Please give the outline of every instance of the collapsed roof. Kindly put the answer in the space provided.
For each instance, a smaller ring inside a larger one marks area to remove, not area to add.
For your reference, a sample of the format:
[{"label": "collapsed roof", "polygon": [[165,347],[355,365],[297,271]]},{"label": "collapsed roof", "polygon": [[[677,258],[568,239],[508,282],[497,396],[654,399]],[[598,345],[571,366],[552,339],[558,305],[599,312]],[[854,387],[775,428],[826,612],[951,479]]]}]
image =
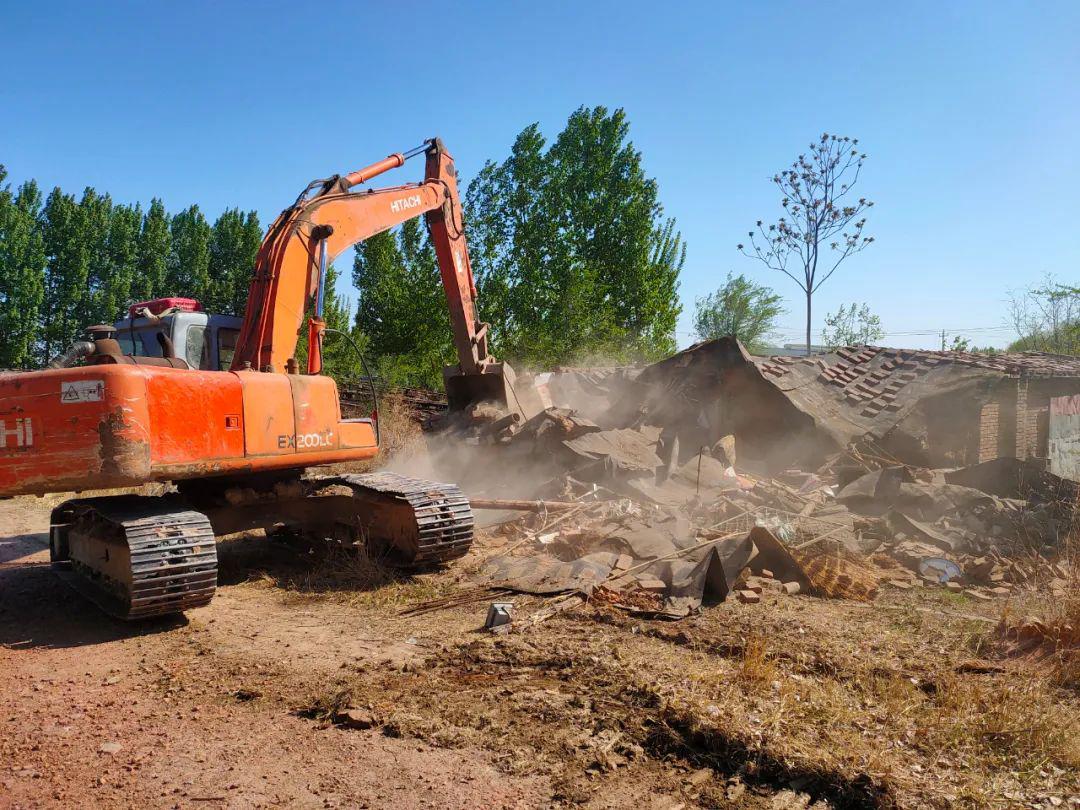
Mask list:
[{"label": "collapsed roof", "polygon": [[933,402],[955,412],[957,396],[972,405],[989,398],[1000,385],[1024,378],[1074,378],[1080,393],[1080,358],[1032,352],[996,355],[854,346],[807,357],[751,357],[733,336],[700,343],[643,369],[636,381],[650,389],[646,408],[654,425],[679,423],[684,456],[689,435],[692,447],[711,444],[719,431],[735,434],[751,456],[772,466],[804,463],[861,440],[889,441],[910,456],[925,439]]}]

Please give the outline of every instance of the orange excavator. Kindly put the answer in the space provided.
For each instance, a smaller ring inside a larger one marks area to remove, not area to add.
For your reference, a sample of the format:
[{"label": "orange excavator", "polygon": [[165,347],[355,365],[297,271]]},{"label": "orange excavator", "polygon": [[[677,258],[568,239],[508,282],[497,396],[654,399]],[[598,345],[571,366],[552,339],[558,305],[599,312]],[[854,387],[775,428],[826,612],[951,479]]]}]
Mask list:
[{"label": "orange excavator", "polygon": [[[451,409],[490,399],[516,410],[512,370],[488,355],[487,326],[476,319],[476,289],[466,245],[454,161],[439,139],[434,139],[409,152],[395,154],[358,171],[312,182],[270,227],[258,253],[243,321],[228,370],[205,370],[179,355],[165,329],[156,334],[160,352],[140,354],[114,326],[96,326],[46,370],[0,375],[0,496],[137,487],[154,482],[174,482],[176,492],[160,496],[126,494],[70,499],[52,510],[49,555],[59,574],[112,615],[129,619],[175,613],[210,603],[217,583],[216,537],[241,531],[288,528],[361,545],[403,567],[427,567],[465,555],[472,541],[473,521],[469,502],[456,486],[381,473],[312,476],[306,468],[372,458],[378,451],[378,417],[342,419],[336,381],[323,374],[324,306],[327,265],[343,250],[415,216],[425,215],[449,305],[458,363],[444,372]],[[368,190],[363,184],[422,153],[427,161],[423,182]],[[294,353],[306,320],[308,343],[306,369],[300,370]],[[141,310],[153,323],[168,324],[159,301]]]}]

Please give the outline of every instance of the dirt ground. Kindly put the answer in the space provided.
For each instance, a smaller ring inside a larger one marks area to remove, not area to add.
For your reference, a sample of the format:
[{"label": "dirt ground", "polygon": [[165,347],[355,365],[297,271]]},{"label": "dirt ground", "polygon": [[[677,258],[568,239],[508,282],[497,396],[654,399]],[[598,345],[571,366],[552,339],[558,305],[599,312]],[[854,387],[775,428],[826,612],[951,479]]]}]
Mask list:
[{"label": "dirt ground", "polygon": [[[493,532],[482,533],[471,556],[445,572],[405,581],[261,537],[221,545],[221,582],[215,602],[178,620],[128,626],[105,617],[51,575],[46,547],[48,503],[28,498],[0,503],[0,808],[75,807],[596,807],[689,808],[1080,807],[1080,695],[1055,681],[1045,661],[1007,658],[992,633],[1001,612],[1038,610],[1037,598],[985,603],[931,589],[888,590],[872,605],[767,594],[757,606],[725,601],[679,623],[645,620],[594,604],[575,607],[521,634],[499,637],[480,630],[490,597],[411,617],[400,613],[435,597],[466,593],[469,568],[500,542]],[[539,599],[514,598],[519,617],[541,608]]]}]

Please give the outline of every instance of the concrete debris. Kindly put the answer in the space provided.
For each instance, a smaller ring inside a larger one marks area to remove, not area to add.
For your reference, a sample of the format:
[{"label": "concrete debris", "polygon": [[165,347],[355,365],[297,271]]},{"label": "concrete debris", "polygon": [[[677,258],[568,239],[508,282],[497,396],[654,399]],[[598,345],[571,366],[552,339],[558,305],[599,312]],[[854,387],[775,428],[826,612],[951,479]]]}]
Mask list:
[{"label": "concrete debris", "polygon": [[513,603],[505,602],[496,602],[490,604],[485,620],[484,628],[490,630],[510,624],[513,618]]},{"label": "concrete debris", "polygon": [[484,561],[479,581],[501,589],[545,595],[572,594],[632,612],[679,618],[733,594],[742,602],[788,596],[873,600],[883,584],[898,589],[941,587],[982,600],[1011,595],[1016,588],[1037,586],[1062,595],[1070,578],[1062,549],[1080,492],[1080,485],[1049,473],[1040,461],[984,457],[985,441],[973,464],[929,465],[928,460],[970,459],[973,454],[933,445],[957,418],[939,410],[946,398],[1025,382],[1059,388],[1080,383],[1080,365],[1033,357],[996,360],[988,365],[974,356],[907,352],[860,347],[814,358],[751,358],[734,339],[699,345],[643,369],[568,369],[539,375],[532,381],[541,399],[553,405],[522,424],[487,405],[446,416],[437,426],[439,440],[475,445],[483,450],[482,461],[449,473],[482,504],[529,510],[498,530],[508,550]]}]

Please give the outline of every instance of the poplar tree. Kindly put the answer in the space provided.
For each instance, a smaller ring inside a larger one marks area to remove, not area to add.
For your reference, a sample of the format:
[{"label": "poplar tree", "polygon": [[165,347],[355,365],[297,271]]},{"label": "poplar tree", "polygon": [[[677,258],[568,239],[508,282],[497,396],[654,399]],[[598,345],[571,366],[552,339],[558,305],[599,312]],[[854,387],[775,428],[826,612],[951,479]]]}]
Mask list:
[{"label": "poplar tree", "polygon": [[398,232],[387,231],[370,238],[357,247],[353,270],[354,285],[361,291],[356,317],[356,328],[365,335],[373,354],[379,358],[380,375],[397,384],[422,384],[436,386],[441,384],[442,366],[453,359],[449,314],[434,251],[419,218],[404,222]]},{"label": "poplar tree", "polygon": [[211,227],[197,205],[193,205],[172,217],[170,230],[172,243],[168,261],[164,290],[164,295],[196,298],[202,300],[208,296],[210,285],[210,251]]},{"label": "poplar tree", "polygon": [[45,279],[45,305],[42,309],[41,330],[41,360],[46,362],[69,345],[78,335],[83,325],[78,320],[87,291],[89,260],[79,227],[79,207],[72,195],[65,194],[56,186],[47,199],[42,214],[43,239],[47,260]]},{"label": "poplar tree", "polygon": [[[0,368],[28,368],[33,364],[38,330],[38,320],[44,294],[45,254],[42,230],[38,221],[43,198],[35,181],[31,180],[22,184],[14,196],[9,187],[0,187],[0,336]],[[0,165],[0,184],[7,173]]]},{"label": "poplar tree", "polygon": [[535,123],[521,132],[505,162],[486,164],[468,189],[466,222],[481,294],[484,319],[493,323],[498,350],[510,358],[541,366],[570,362],[593,353],[624,358],[662,356],[675,348],[674,329],[679,311],[677,278],[685,260],[685,246],[673,220],[664,217],[656,181],[645,176],[641,154],[629,139],[629,124],[624,111],[582,107],[575,111],[549,148]]},{"label": "poplar tree", "polygon": [[104,278],[100,300],[100,313],[104,322],[110,323],[126,315],[127,308],[133,303],[136,278],[138,271],[138,253],[140,229],[143,218],[141,208],[138,204],[134,206],[124,205],[114,206],[111,213],[107,241],[108,269]]},{"label": "poplar tree", "polygon": [[137,243],[136,273],[133,280],[132,297],[140,301],[149,300],[164,294],[171,244],[171,237],[169,217],[162,201],[154,197],[143,219]]},{"label": "poplar tree", "polygon": [[209,290],[204,305],[208,311],[223,314],[242,315],[246,304],[251,275],[262,236],[256,212],[243,213],[236,207],[222,213],[213,225],[210,240],[210,260],[211,276]]},{"label": "poplar tree", "polygon": [[86,266],[86,289],[80,300],[76,311],[79,331],[93,324],[114,321],[115,313],[107,303],[110,296],[109,285],[112,274],[112,265],[109,250],[109,234],[113,205],[109,195],[99,195],[93,188],[87,187],[79,203],[76,219],[76,237],[85,256]]}]

